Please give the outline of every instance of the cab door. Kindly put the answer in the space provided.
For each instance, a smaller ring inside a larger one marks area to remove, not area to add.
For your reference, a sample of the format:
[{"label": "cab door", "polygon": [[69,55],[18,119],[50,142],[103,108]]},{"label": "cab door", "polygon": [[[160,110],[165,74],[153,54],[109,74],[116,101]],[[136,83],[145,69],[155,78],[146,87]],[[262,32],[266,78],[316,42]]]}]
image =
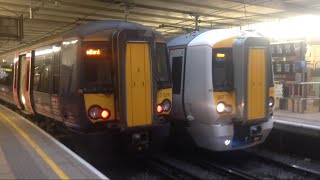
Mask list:
[{"label": "cab door", "polygon": [[266,52],[265,48],[256,48],[250,47],[249,50],[248,76],[248,120],[263,119],[266,115],[266,111],[265,113],[266,107],[265,108],[266,97]]},{"label": "cab door", "polygon": [[127,123],[128,127],[151,125],[152,123],[152,96],[151,75],[150,50],[148,42],[128,42],[126,48],[126,87],[127,97],[126,101],[127,117]]}]

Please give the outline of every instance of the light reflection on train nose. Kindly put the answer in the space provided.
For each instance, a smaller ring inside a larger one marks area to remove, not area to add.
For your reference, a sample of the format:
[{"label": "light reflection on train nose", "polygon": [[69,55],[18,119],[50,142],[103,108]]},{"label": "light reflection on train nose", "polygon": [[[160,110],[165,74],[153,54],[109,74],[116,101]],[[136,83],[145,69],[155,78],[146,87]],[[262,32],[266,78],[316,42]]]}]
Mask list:
[{"label": "light reflection on train nose", "polygon": [[224,142],[227,147],[231,142],[231,140],[225,140],[225,142]]}]

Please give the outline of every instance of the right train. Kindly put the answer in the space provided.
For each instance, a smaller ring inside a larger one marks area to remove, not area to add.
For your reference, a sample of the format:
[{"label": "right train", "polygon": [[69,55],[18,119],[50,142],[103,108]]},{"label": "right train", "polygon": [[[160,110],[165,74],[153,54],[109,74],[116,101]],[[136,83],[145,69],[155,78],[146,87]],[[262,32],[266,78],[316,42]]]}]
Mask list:
[{"label": "right train", "polygon": [[218,151],[223,151],[244,148],[259,144],[265,141],[273,126],[272,118],[274,103],[274,87],[272,66],[269,41],[255,33],[251,32],[232,29],[216,29],[199,31],[176,37],[168,42],[173,85],[173,102],[171,115],[176,121],[185,122],[185,128],[197,146],[208,149]]}]

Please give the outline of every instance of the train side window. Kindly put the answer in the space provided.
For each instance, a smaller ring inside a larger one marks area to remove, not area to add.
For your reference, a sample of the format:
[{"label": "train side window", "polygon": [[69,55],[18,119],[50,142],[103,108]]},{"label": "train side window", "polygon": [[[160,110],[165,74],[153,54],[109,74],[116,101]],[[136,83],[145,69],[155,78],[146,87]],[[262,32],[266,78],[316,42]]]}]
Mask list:
[{"label": "train side window", "polygon": [[77,91],[79,80],[78,68],[79,68],[77,60],[78,60],[79,45],[78,40],[74,39],[75,40],[70,40],[62,42],[61,60],[60,73],[61,77],[60,82],[60,95],[71,95]]},{"label": "train side window", "polygon": [[173,93],[176,94],[180,94],[181,90],[181,86],[182,70],[182,61],[183,57],[181,56],[177,57],[173,57],[172,64],[172,77],[173,89]]},{"label": "train side window", "polygon": [[52,93],[55,94],[59,94],[59,90],[60,76],[60,67],[61,51],[61,47],[60,45],[57,45],[53,46],[53,49],[55,49],[54,53],[53,70],[53,78]]},{"label": "train side window", "polygon": [[14,66],[13,65],[14,55],[9,55],[11,56],[0,57],[0,85],[11,86],[12,86],[13,80],[13,70]]},{"label": "train side window", "polygon": [[35,59],[34,78],[34,90],[37,91],[47,93],[51,93],[49,92],[50,80],[50,75],[52,66],[51,65],[53,58],[53,53],[52,46],[46,46],[48,47],[40,48],[35,50]]}]

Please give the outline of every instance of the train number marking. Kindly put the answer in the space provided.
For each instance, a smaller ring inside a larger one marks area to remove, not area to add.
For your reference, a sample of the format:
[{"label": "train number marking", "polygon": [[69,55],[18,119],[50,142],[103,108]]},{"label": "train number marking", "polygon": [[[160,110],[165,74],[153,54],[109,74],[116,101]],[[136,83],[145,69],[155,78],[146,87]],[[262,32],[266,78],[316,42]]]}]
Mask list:
[{"label": "train number marking", "polygon": [[168,92],[162,92],[158,93],[158,98],[169,98],[171,94]]},{"label": "train number marking", "polygon": [[231,94],[223,94],[221,95],[216,95],[217,99],[218,100],[222,100],[228,98],[232,98],[233,95]]}]

